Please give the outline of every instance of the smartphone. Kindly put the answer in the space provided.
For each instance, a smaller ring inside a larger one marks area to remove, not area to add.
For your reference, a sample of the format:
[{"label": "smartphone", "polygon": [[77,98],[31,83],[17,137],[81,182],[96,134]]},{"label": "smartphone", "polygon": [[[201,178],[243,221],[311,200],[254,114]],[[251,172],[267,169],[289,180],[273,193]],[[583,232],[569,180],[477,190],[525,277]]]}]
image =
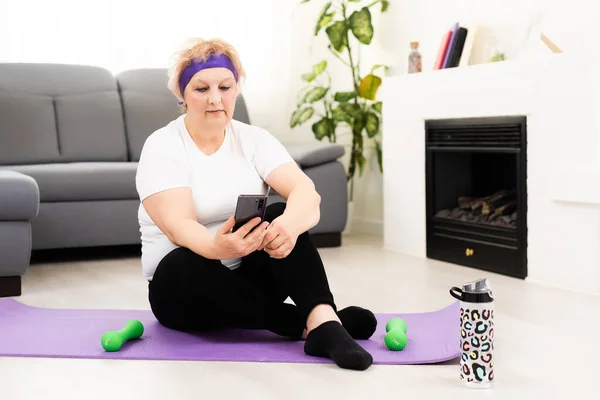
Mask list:
[{"label": "smartphone", "polygon": [[234,232],[251,220],[256,217],[260,217],[263,222],[267,205],[268,195],[239,195],[238,198],[234,217],[235,219],[235,224],[233,228]]}]

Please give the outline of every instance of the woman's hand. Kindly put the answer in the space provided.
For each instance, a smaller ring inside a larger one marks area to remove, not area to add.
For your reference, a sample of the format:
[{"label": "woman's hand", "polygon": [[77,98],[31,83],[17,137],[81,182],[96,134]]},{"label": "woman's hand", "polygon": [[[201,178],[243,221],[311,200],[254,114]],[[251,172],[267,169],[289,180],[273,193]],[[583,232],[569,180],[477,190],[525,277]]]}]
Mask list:
[{"label": "woman's hand", "polygon": [[[224,260],[246,256],[256,250],[261,244],[266,233],[266,228],[270,224],[266,221],[257,226],[260,223],[261,219],[257,217],[251,220],[239,228],[236,232],[232,232],[235,222],[234,217],[230,217],[220,228],[216,233],[213,240],[213,250],[216,259]],[[252,232],[249,231],[256,227]]]},{"label": "woman's hand", "polygon": [[261,244],[258,248],[258,250],[264,250],[273,258],[281,259],[287,257],[291,252],[295,246],[299,233],[295,230],[294,226],[284,214],[274,219],[267,229]]}]

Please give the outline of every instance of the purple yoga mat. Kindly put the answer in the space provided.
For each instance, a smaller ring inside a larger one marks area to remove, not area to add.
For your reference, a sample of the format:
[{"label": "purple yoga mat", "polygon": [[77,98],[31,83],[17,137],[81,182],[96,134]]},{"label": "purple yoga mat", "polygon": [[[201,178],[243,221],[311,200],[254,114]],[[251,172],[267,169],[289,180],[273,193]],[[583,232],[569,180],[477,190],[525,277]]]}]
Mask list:
[{"label": "purple yoga mat", "polygon": [[[56,309],[32,307],[10,299],[0,301],[0,356],[106,359],[168,360],[271,362],[290,363],[332,363],[329,359],[307,356],[303,351],[303,341],[290,341],[267,331],[229,330],[190,334],[171,330],[160,325],[149,310],[114,310]],[[425,364],[445,361],[458,357],[460,352],[459,315],[459,301],[444,308],[430,313],[377,314],[378,324],[377,331],[369,340],[357,341],[374,357],[374,364]],[[136,319],[143,323],[145,329],[142,338],[127,342],[118,352],[106,352],[101,346],[101,335],[108,330],[120,330],[129,319]],[[408,327],[408,343],[403,351],[389,351],[384,344],[385,326],[388,320],[396,316],[404,318]]]}]

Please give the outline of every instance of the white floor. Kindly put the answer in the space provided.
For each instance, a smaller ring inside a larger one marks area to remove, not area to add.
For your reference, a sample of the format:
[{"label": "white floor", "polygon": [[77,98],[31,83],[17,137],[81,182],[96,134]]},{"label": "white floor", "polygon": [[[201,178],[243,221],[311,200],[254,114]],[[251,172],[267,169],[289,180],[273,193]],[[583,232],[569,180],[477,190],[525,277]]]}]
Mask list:
[{"label": "white floor", "polygon": [[[337,302],[341,306],[357,304],[379,312],[404,312],[431,311],[445,306],[454,300],[448,293],[449,287],[487,276],[494,287],[496,298],[495,384],[492,389],[480,390],[463,388],[460,381],[458,360],[439,365],[401,366],[374,365],[365,372],[343,370],[331,365],[194,362],[74,360],[68,359],[0,358],[0,399],[128,399],[357,399],[443,399],[496,398],[500,399],[563,398],[597,399],[600,368],[600,298],[550,288],[473,269],[382,251],[380,239],[364,236],[344,237],[344,247],[321,250]],[[33,265],[24,276],[23,295],[16,299],[26,304],[42,307],[148,309],[146,284],[141,275],[138,260],[132,258]]]}]

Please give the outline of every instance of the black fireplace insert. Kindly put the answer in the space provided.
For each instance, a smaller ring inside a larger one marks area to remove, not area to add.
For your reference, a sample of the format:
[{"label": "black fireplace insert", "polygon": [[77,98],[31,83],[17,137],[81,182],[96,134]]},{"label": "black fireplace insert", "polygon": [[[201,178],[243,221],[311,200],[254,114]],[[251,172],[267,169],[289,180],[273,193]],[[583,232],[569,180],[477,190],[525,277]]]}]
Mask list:
[{"label": "black fireplace insert", "polygon": [[522,116],[495,117],[435,120],[426,120],[426,168],[427,256],[430,258],[524,279],[527,275],[527,234],[526,117]]}]

